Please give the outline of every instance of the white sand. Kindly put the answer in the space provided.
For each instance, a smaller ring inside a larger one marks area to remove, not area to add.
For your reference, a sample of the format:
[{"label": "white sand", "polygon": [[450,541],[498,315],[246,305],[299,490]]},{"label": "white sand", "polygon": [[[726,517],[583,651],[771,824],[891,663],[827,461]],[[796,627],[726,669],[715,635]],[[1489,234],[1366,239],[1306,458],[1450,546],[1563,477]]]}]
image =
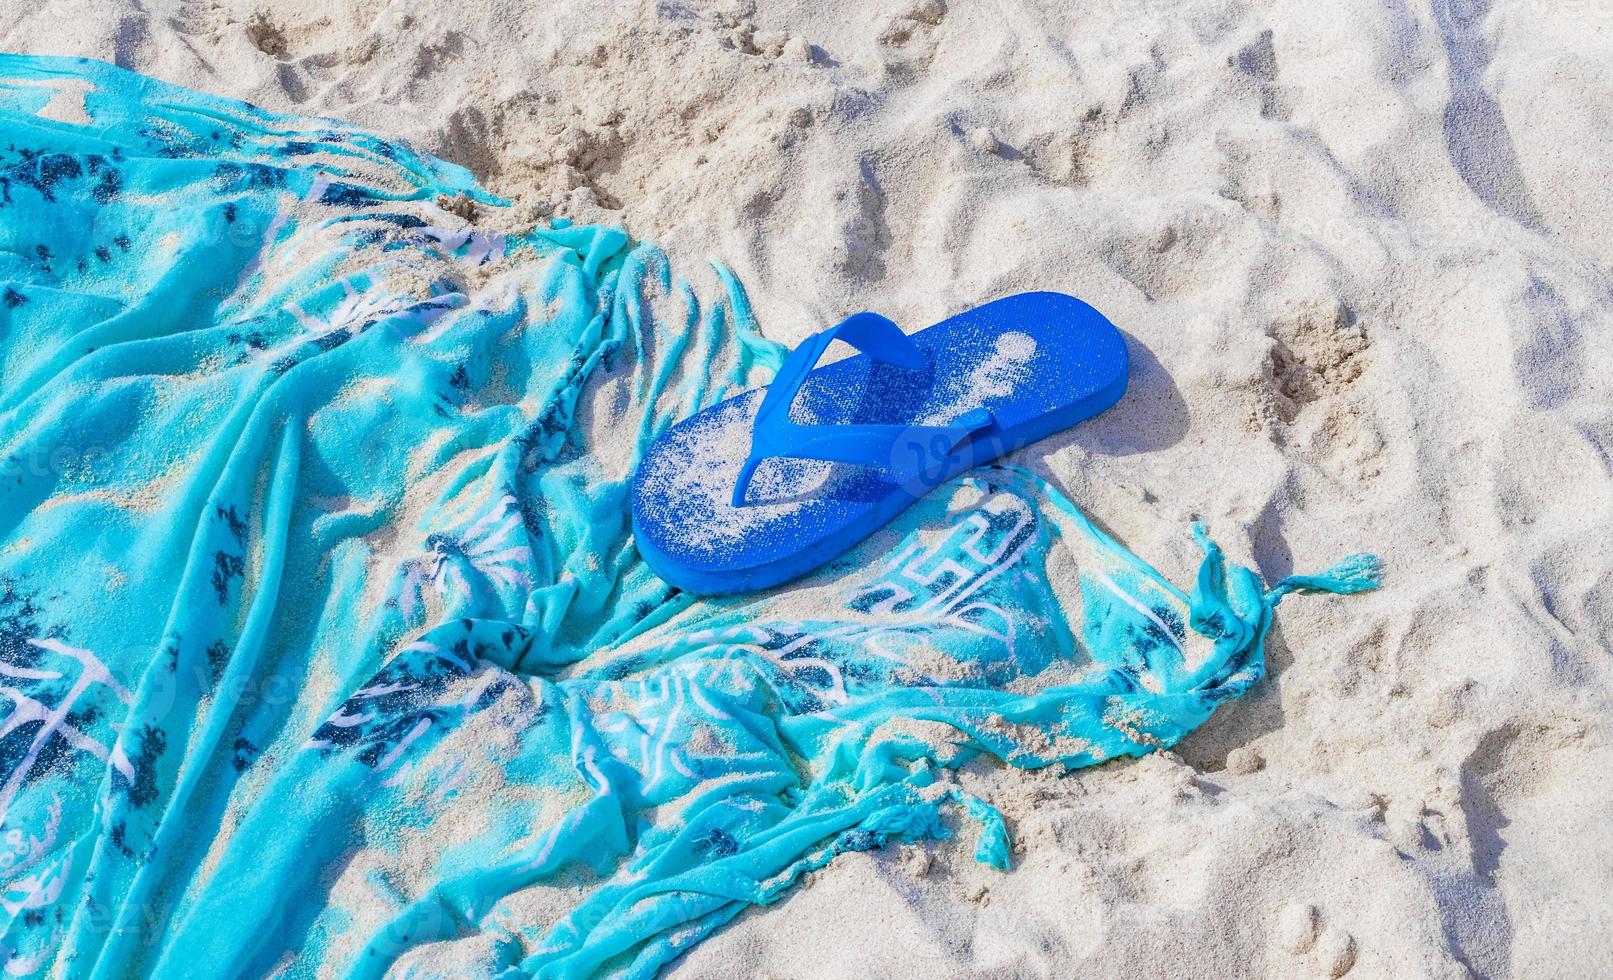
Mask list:
[{"label": "white sand", "polygon": [[1613,7],[1604,0],[1348,0],[1344,3],[1124,0],[1072,5],[928,0],[909,6],[793,0],[758,11],[753,4],[563,2],[49,0],[0,6],[0,49],[106,57],[174,81],[283,109],[334,115],[409,139],[472,168],[520,205],[510,224],[552,211],[623,222],[685,264],[722,257],[748,284],[767,331],[794,342],[821,322],[868,306],[914,328],[979,301],[1025,287],[1067,290],[1101,308],[1135,340],[1133,392],[1113,412],[1029,454],[1123,540],[1184,581],[1192,569],[1184,521],[1199,512],[1232,552],[1273,577],[1369,546],[1389,562],[1388,586],[1377,595],[1286,604],[1269,648],[1274,677],[1167,756],[1054,779],[983,770],[971,779],[1013,817],[1023,852],[1008,876],[972,866],[965,849],[845,858],[777,908],[746,916],[680,965],[681,977],[1197,975],[1599,976],[1613,960],[1613,760],[1609,706],[1613,422]]}]

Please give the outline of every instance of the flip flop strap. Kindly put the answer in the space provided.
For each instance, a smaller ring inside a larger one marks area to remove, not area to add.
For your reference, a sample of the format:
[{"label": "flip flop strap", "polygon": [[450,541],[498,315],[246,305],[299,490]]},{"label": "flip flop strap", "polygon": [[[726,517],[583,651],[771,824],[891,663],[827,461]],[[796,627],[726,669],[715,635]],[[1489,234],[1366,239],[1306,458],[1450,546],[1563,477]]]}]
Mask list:
[{"label": "flip flop strap", "polygon": [[994,421],[986,408],[973,409],[947,425],[858,424],[832,425],[799,424],[788,418],[790,406],[826,349],[838,338],[876,360],[910,370],[920,370],[927,364],[924,355],[893,321],[876,313],[864,311],[848,317],[835,326],[808,337],[783,362],[763,397],[753,424],[751,450],[739,474],[731,505],[744,507],[746,490],[759,463],[769,457],[813,459],[869,466],[891,472],[903,480],[917,474],[937,472],[958,444]]}]

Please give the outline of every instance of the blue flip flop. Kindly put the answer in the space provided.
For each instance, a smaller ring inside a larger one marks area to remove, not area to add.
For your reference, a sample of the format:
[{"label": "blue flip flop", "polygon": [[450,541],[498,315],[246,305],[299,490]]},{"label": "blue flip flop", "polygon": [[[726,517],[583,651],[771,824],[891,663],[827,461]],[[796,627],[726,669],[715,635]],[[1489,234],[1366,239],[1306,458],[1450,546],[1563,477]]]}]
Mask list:
[{"label": "blue flip flop", "polygon": [[[808,338],[787,357],[769,386],[744,392],[679,422],[647,448],[630,491],[636,546],[652,570],[673,586],[701,594],[730,593],[775,585],[815,569],[858,543],[937,485],[969,469],[1096,415],[1117,402],[1127,388],[1128,354],[1120,333],[1101,313],[1073,297],[1048,291],[1009,295],[907,336],[888,318],[865,311]],[[835,339],[863,352],[820,367],[816,363]]]}]

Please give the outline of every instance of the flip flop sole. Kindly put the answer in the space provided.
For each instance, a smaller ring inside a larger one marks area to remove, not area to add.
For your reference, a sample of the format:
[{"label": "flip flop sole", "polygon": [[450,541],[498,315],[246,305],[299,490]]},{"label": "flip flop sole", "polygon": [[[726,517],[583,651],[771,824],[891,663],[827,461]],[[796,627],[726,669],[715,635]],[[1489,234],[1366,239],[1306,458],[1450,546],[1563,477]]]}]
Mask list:
[{"label": "flip flop sole", "polygon": [[766,388],[751,389],[675,424],[646,450],[634,477],[630,495],[635,543],[651,569],[672,585],[698,594],[721,594],[769,587],[809,572],[856,545],[933,488],[967,470],[1067,428],[1112,406],[1127,390],[1128,355],[1120,332],[1094,308],[1063,293],[1021,293],[986,304],[909,335],[926,359],[924,370],[905,370],[860,354],[819,366],[808,375],[789,410],[791,422],[826,425],[864,424],[945,425],[971,409],[987,408],[995,423],[899,480],[889,469],[808,459],[768,458],[756,469],[743,507],[731,506],[732,492],[750,447],[751,427]]}]

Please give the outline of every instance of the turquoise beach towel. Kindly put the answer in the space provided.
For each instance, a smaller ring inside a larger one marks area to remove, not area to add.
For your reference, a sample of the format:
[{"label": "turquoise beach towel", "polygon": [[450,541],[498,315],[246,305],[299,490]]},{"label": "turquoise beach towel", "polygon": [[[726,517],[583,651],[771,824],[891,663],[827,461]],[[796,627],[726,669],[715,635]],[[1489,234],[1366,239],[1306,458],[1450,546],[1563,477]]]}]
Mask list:
[{"label": "turquoise beach towel", "polygon": [[[465,171],[334,122],[277,116],[88,61],[0,56],[0,957],[11,976],[530,976],[650,975],[752,903],[767,903],[839,852],[946,835],[959,814],[977,826],[979,858],[1006,868],[1010,844],[1001,816],[957,787],[950,770],[980,752],[1021,767],[1080,766],[1170,746],[1259,679],[1272,606],[1289,590],[1354,591],[1376,584],[1376,563],[1359,556],[1325,574],[1264,586],[1210,545],[1192,592],[1177,590],[1028,472],[991,467],[939,489],[880,534],[796,589],[705,602],[677,593],[648,573],[630,541],[624,495],[637,450],[681,416],[767,378],[781,351],[758,334],[738,283],[722,269],[699,289],[617,229],[556,226],[508,236],[474,230],[444,206],[497,205]],[[1055,597],[1048,578],[1050,562],[1079,574],[1079,593]]]}]

